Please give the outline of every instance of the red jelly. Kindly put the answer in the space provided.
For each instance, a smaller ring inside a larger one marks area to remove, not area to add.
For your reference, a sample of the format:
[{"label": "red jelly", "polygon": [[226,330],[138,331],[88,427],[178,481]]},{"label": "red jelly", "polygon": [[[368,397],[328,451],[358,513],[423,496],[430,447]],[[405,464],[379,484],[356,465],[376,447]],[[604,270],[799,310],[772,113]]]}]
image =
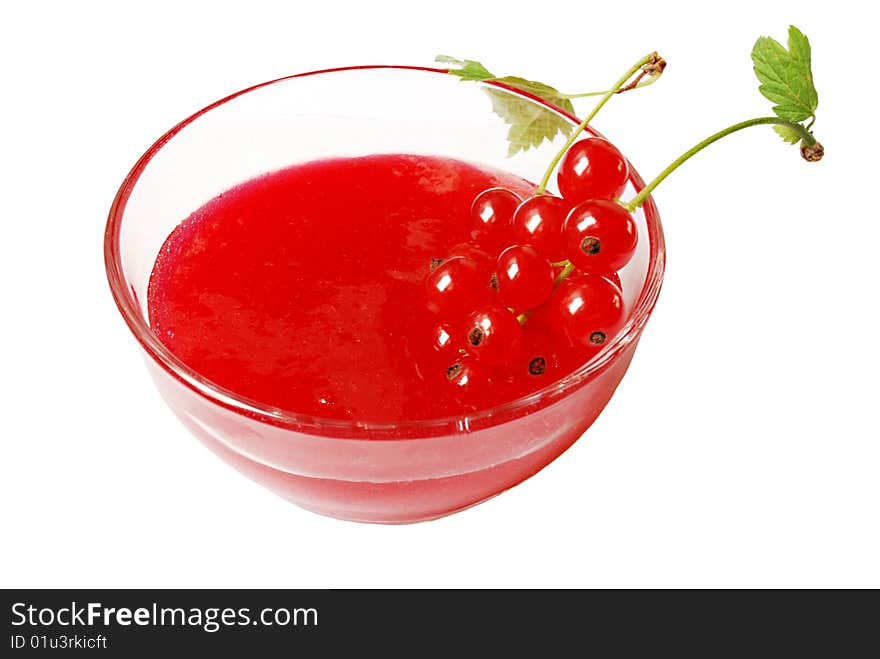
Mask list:
[{"label": "red jelly", "polygon": [[205,378],[244,397],[272,407],[320,417],[384,423],[452,416],[496,405],[508,397],[546,384],[542,378],[512,386],[512,379],[529,379],[528,360],[499,372],[493,384],[464,392],[447,382],[447,363],[439,360],[432,336],[438,320],[425,305],[424,281],[433,258],[444,257],[469,238],[469,208],[478,192],[500,184],[526,196],[534,186],[507,173],[481,168],[458,161],[425,156],[381,155],[313,162],[270,173],[244,183],[215,198],[182,222],[166,241],[155,264],[149,287],[149,315],[152,328],[173,353]]}]

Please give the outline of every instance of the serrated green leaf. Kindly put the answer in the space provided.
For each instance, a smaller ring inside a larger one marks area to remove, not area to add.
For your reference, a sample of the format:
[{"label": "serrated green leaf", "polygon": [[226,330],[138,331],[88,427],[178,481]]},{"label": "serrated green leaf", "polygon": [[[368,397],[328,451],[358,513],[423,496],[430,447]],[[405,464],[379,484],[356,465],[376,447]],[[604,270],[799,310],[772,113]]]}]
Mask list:
[{"label": "serrated green leaf", "polygon": [[488,88],[484,90],[491,98],[493,111],[501,117],[510,127],[508,134],[509,147],[507,156],[512,156],[518,153],[540,145],[545,139],[551,141],[560,133],[566,136],[570,135],[573,128],[569,122],[549,109],[529,100],[500,89]]},{"label": "serrated green leaf", "polygon": [[513,76],[507,76],[500,78],[495,78],[496,81],[532,94],[574,115],[574,108],[571,100],[556,89],[543,83]]},{"label": "serrated green leaf", "polygon": [[794,25],[789,26],[788,41],[789,52],[796,58],[802,61],[805,65],[808,71],[811,69],[811,48],[807,37]]},{"label": "serrated green leaf", "polygon": [[[536,103],[499,88],[488,88],[484,90],[491,98],[493,111],[501,117],[510,127],[508,134],[509,147],[508,156],[539,146],[545,139],[552,141],[560,132],[566,136],[571,135],[572,127],[568,121]],[[549,85],[514,76],[496,78],[479,62],[472,60],[462,60],[444,55],[437,55],[435,62],[450,65],[449,73],[470,81],[496,81],[506,85],[532,94],[574,115],[574,108],[571,100]]]},{"label": "serrated green leaf", "polygon": [[791,26],[789,30],[788,51],[772,37],[762,37],[757,40],[752,51],[754,70],[760,84],[759,91],[769,100],[775,104],[774,111],[779,118],[794,122],[800,122],[813,116],[818,105],[818,97],[813,83],[810,48],[807,38],[795,27]]},{"label": "serrated green leaf", "polygon": [[801,139],[801,134],[791,126],[779,124],[773,126],[774,131],[785,141],[792,144],[797,144]]}]

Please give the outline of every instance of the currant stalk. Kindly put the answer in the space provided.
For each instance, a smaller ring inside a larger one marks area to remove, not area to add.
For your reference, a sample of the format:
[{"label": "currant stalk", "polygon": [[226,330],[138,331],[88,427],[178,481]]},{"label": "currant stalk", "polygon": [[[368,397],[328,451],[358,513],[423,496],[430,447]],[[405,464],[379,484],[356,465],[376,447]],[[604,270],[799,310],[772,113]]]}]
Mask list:
[{"label": "currant stalk", "polygon": [[[625,92],[650,86],[660,79],[660,71],[652,74],[648,71],[642,70],[633,82],[618,89],[615,89],[577,93],[567,93],[559,92],[557,97],[565,99],[572,100],[583,98],[620,94]],[[514,85],[520,89],[540,96],[546,89],[535,85],[528,81],[518,82]],[[505,79],[495,78],[490,78],[485,81],[496,81],[505,82]]]},{"label": "currant stalk", "polygon": [[808,128],[800,124],[775,117],[761,117],[740,122],[717,132],[696,144],[677,158],[640,191],[630,202],[620,202],[624,208],[631,212],[642,206],[656,187],[681,165],[695,155],[713,143],[737,131],[754,126],[763,125],[776,125],[789,129],[798,135],[801,141],[801,156],[809,162],[816,162],[824,156],[824,148],[815,138]]},{"label": "currant stalk", "polygon": [[[626,88],[629,81],[636,75],[640,78],[646,75],[659,76],[665,67],[665,61],[656,52],[652,52],[639,60],[605,93],[593,109],[571,134],[558,152],[551,161],[541,181],[535,191],[535,195],[544,194],[550,179],[560,161],[572,145],[581,137],[583,132],[612,96]],[[638,83],[634,80],[634,85]]]}]

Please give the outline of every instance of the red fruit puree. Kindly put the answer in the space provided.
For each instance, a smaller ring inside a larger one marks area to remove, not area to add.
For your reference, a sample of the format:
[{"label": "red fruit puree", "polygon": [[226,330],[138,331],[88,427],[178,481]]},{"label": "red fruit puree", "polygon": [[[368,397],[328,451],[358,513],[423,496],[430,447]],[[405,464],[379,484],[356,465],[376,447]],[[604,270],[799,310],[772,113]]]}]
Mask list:
[{"label": "red fruit puree", "polygon": [[198,209],[172,232],[159,253],[150,281],[148,296],[150,324],[164,344],[189,366],[209,380],[254,401],[296,413],[369,422],[389,422],[446,417],[483,409],[544,385],[545,378],[528,379],[526,357],[514,377],[464,393],[447,380],[447,363],[439,361],[430,333],[439,319],[426,309],[424,282],[432,258],[445,256],[457,244],[468,241],[468,212],[475,195],[487,188],[501,185],[527,196],[535,186],[513,175],[445,158],[407,155],[377,155],[310,162],[266,174],[236,186]]}]

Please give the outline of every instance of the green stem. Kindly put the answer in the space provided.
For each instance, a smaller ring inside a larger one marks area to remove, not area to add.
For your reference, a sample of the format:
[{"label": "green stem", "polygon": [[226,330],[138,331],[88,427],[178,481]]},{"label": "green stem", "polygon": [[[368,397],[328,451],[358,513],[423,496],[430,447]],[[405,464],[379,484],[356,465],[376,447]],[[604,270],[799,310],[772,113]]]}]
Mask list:
[{"label": "green stem", "polygon": [[579,94],[563,94],[562,97],[570,100],[574,99],[599,96],[609,94],[617,94],[634,89],[640,89],[648,86],[659,80],[659,76],[652,76],[645,80],[639,82],[631,87],[614,90],[581,93]]},{"label": "green stem", "polygon": [[554,282],[554,288],[558,287],[570,274],[574,271],[575,267],[570,261],[567,261],[565,266],[561,273],[559,274]]},{"label": "green stem", "polygon": [[[635,84],[615,90],[594,91],[590,92],[571,94],[558,93],[558,97],[570,100],[582,98],[601,96],[609,94],[617,94],[636,89],[646,87],[656,82],[660,76],[656,74],[648,77],[648,79],[640,81]],[[527,82],[521,82],[511,83],[502,79],[500,82],[505,83],[522,90],[539,95],[548,93],[546,88],[541,88],[531,85]],[[499,79],[489,79],[493,81]]]},{"label": "green stem", "polygon": [[544,193],[554,170],[564,155],[611,97],[645,66],[656,60],[656,53],[651,53],[641,59],[626,72],[611,89],[606,92],[591,112],[571,134],[564,145],[552,160],[535,192],[536,196]]},{"label": "green stem", "polygon": [[631,213],[641,206],[660,183],[681,165],[693,156],[711,144],[733,133],[746,128],[759,125],[784,125],[798,132],[805,145],[812,146],[816,144],[816,140],[808,130],[800,124],[791,122],[774,117],[763,117],[740,122],[722,130],[699,142],[676,159],[639,192],[630,202],[618,202]]},{"label": "green stem", "polygon": [[[565,260],[558,263],[550,264],[554,267],[558,266],[563,268],[554,281],[554,289],[558,287],[563,281],[569,277],[571,273],[575,270],[575,266],[568,260]],[[516,318],[519,323],[523,325],[528,321],[533,311],[527,311],[517,315]]]}]

